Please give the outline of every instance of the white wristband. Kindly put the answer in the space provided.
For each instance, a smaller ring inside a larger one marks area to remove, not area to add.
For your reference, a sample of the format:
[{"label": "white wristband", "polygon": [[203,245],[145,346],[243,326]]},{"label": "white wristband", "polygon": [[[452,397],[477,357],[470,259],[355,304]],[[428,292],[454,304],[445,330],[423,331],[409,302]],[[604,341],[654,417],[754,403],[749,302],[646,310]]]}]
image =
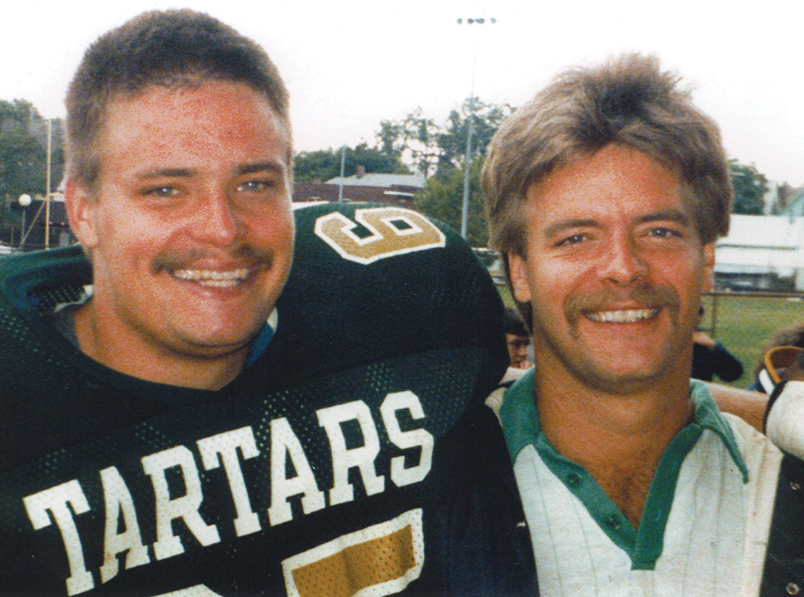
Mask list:
[{"label": "white wristband", "polygon": [[767,417],[766,426],[766,433],[776,446],[804,460],[804,381],[787,381],[781,393],[773,404]]}]

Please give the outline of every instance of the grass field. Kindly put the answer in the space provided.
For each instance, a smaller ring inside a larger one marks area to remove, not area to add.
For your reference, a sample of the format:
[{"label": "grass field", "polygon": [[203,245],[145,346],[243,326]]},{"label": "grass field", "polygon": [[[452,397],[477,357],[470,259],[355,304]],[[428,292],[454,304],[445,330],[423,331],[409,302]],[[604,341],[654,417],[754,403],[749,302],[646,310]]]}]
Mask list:
[{"label": "grass field", "polygon": [[[776,330],[804,321],[804,301],[800,298],[780,298],[752,297],[737,293],[726,295],[704,297],[706,314],[702,327],[739,359],[743,365],[744,373],[740,379],[727,384],[736,387],[745,388],[753,382],[753,368],[762,355],[762,345]],[[498,287],[506,305],[513,306],[510,295],[505,287]],[[712,314],[716,314],[713,330]],[[713,303],[717,299],[716,309]]]},{"label": "grass field", "polygon": [[[717,296],[717,312],[713,336],[743,363],[744,373],[742,378],[729,384],[736,387],[745,387],[753,381],[752,373],[755,365],[762,355],[762,343],[777,330],[804,321],[804,301],[800,298],[781,298],[749,297],[736,293],[725,296],[721,295]],[[712,328],[711,317],[714,311],[713,301],[715,297],[705,296],[706,317],[702,326]]]}]

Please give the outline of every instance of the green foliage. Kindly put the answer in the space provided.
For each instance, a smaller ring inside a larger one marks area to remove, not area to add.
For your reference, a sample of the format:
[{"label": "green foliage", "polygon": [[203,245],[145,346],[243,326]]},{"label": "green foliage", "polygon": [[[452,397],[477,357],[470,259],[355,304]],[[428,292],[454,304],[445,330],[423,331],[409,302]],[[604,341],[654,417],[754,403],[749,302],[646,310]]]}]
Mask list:
[{"label": "green foliage", "polygon": [[412,165],[418,172],[428,178],[424,189],[417,195],[416,206],[420,211],[461,231],[461,224],[467,149],[471,131],[469,203],[467,223],[467,239],[473,247],[486,246],[488,238],[479,183],[483,155],[490,140],[503,120],[514,111],[510,106],[489,104],[474,98],[467,98],[459,110],[452,110],[443,126],[437,125],[433,119],[425,117],[420,108],[400,120],[383,120],[376,135],[381,152],[401,158]]},{"label": "green foliage", "polygon": [[0,193],[16,198],[23,193],[43,192],[45,185],[45,169],[42,165],[46,158],[46,150],[38,143],[36,139],[21,131],[12,130],[0,132]]},{"label": "green foliage", "polygon": [[734,202],[732,208],[732,213],[739,214],[760,215],[764,213],[763,197],[768,189],[768,180],[763,174],[759,173],[754,165],[746,166],[734,159],[729,160],[732,184],[734,188]]},{"label": "green foliage", "polygon": [[[45,194],[47,163],[47,122],[30,102],[18,99],[11,102],[0,100],[0,240],[10,243],[12,230],[19,230],[21,214],[16,204],[17,199],[23,192],[33,196]],[[60,121],[54,121],[52,125],[51,192],[56,190],[61,179],[63,170],[64,156]]]},{"label": "green foliage", "polygon": [[[9,195],[15,198],[24,193],[40,193],[44,195],[46,175],[47,124],[32,104],[23,100],[15,100],[11,102],[0,100],[0,198]],[[53,124],[53,163],[51,169],[54,190],[60,180],[63,162],[63,154],[59,122]]]},{"label": "green foliage", "polygon": [[382,120],[380,124],[380,129],[376,134],[380,146],[380,150],[387,155],[392,155],[413,164],[415,170],[423,176],[428,177],[432,165],[438,162],[437,137],[441,131],[432,119],[422,117],[422,110],[418,108],[415,112],[409,114],[401,121]]},{"label": "green foliage", "polygon": [[438,126],[433,119],[424,117],[420,108],[409,114],[402,120],[385,120],[380,123],[380,129],[376,134],[381,151],[390,155],[398,156],[414,165],[415,169],[424,176],[429,176],[433,171],[438,172],[461,166],[465,158],[470,128],[470,123],[472,130],[472,155],[484,155],[486,147],[499,125],[514,110],[508,105],[496,105],[483,102],[476,98],[467,98],[460,109],[451,111],[444,125]]},{"label": "green foliage", "polygon": [[500,106],[483,102],[475,98],[468,98],[463,104],[461,111],[451,111],[443,131],[437,137],[438,146],[442,149],[442,159],[454,165],[461,163],[465,158],[470,125],[472,125],[472,155],[485,155],[486,148],[497,129],[505,118],[513,112],[512,108],[507,104]]},{"label": "green foliage", "polygon": [[[404,164],[411,164],[416,171],[428,179],[424,189],[416,196],[417,209],[459,230],[461,229],[464,177],[468,141],[471,131],[471,153],[469,206],[467,225],[467,240],[474,246],[486,246],[487,233],[479,184],[482,157],[490,140],[503,120],[514,111],[510,106],[489,104],[474,98],[467,98],[459,110],[452,110],[443,126],[424,116],[420,108],[400,120],[383,120],[376,134],[377,147],[369,147],[364,143],[346,152],[344,175],[349,176],[354,174],[358,165],[363,165],[367,172],[410,173]],[[299,153],[295,158],[294,175],[298,182],[326,181],[340,175],[341,155],[340,148]]]},{"label": "green foliage", "polygon": [[[297,153],[294,159],[294,179],[299,182],[312,182],[316,181],[325,182],[340,175],[341,169],[342,149],[328,149]],[[344,176],[351,176],[355,174],[359,165],[365,167],[366,172],[373,173],[407,174],[409,171],[400,160],[398,156],[386,153],[365,143],[362,143],[353,148],[346,148],[344,167]]]},{"label": "green foliage", "polygon": [[[461,227],[463,194],[465,175],[465,169],[456,167],[444,168],[438,173],[428,179],[423,189],[417,194],[416,207],[419,211],[460,231]],[[467,240],[473,247],[486,247],[488,240],[488,235],[483,210],[483,203],[479,181],[483,158],[477,155],[472,162],[470,171],[469,204],[467,223]]]}]

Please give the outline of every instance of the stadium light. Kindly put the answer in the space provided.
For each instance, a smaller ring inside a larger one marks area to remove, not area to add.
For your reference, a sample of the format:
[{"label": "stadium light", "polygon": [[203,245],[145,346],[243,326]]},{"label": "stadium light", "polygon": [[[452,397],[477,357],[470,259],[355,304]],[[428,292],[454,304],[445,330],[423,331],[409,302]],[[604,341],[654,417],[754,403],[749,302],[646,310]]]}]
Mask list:
[{"label": "stadium light", "polygon": [[30,195],[25,193],[20,195],[17,201],[21,208],[22,214],[22,221],[20,241],[20,249],[23,249],[26,236],[26,208],[32,203],[32,199]]},{"label": "stadium light", "polygon": [[[476,42],[473,49],[472,64],[472,70],[471,91],[469,101],[469,124],[467,138],[465,162],[464,166],[465,170],[462,204],[461,227],[461,237],[467,239],[468,229],[469,193],[470,185],[470,174],[473,149],[472,144],[474,133],[475,109],[475,86],[477,54],[477,46]],[[482,25],[488,22],[490,24],[496,24],[496,18],[491,18],[487,19],[482,17],[480,18],[457,19],[458,26],[464,23],[470,25],[476,24]]]}]

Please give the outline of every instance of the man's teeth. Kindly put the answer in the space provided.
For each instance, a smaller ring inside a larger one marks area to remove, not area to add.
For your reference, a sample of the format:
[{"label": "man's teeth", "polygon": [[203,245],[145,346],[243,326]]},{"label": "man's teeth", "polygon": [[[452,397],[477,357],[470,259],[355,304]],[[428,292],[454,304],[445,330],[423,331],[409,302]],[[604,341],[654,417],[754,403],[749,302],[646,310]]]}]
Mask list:
[{"label": "man's teeth", "polygon": [[587,318],[595,322],[612,323],[632,323],[648,319],[655,316],[659,311],[658,307],[653,309],[638,309],[624,310],[602,311],[592,312],[586,313]]},{"label": "man's teeth", "polygon": [[240,283],[248,277],[249,271],[247,267],[234,270],[224,271],[193,269],[179,269],[173,271],[173,276],[180,279],[195,282],[203,286],[222,287],[230,287]]}]

